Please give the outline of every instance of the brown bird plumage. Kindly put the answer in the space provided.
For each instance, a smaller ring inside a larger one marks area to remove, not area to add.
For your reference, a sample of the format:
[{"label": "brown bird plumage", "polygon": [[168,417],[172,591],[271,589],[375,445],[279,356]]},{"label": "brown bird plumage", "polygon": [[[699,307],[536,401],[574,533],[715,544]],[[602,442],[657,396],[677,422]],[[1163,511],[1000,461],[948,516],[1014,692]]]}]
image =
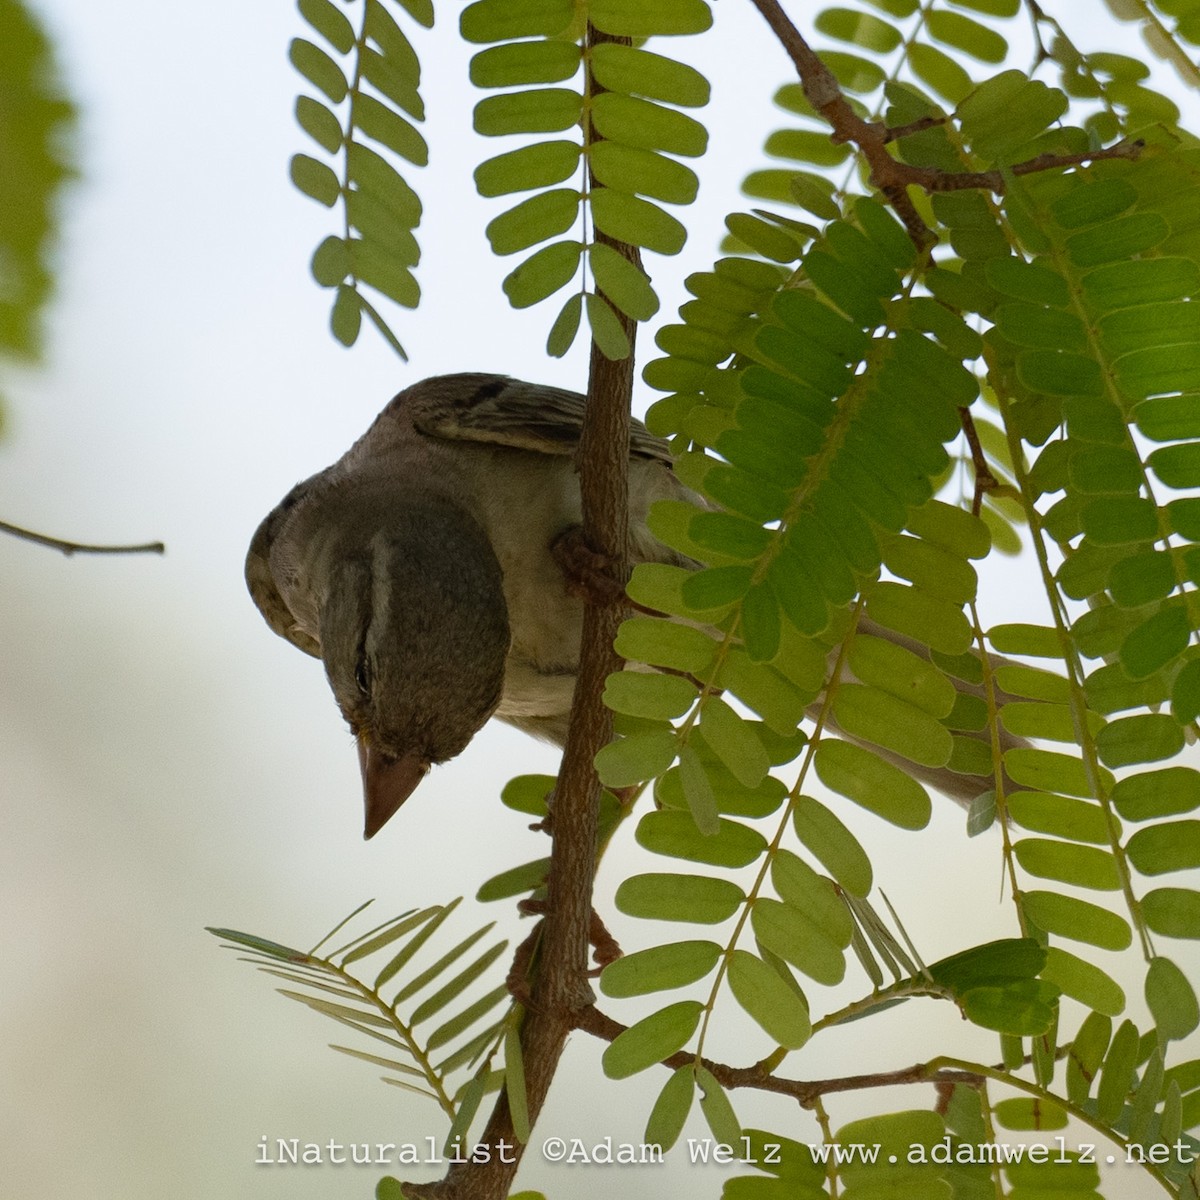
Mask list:
[{"label": "brown bird plumage", "polygon": [[[457,374],[426,379],[396,396],[357,443],[333,465],[296,486],[259,526],[248,552],[245,577],[254,600],[274,631],[322,661],[339,707],[357,738],[364,788],[367,838],[379,830],[434,765],[458,755],[492,715],[535,735],[563,744],[578,666],[583,608],[551,547],[562,533],[580,524],[580,493],[574,462],[585,402],[577,393],[488,374]],[[674,477],[668,446],[634,420],[630,456],[630,543],[632,560],[696,565],[654,539],[646,525],[647,510],[658,498],[697,498]],[[987,783],[951,771],[922,769],[900,764],[959,800],[968,800]]]}]

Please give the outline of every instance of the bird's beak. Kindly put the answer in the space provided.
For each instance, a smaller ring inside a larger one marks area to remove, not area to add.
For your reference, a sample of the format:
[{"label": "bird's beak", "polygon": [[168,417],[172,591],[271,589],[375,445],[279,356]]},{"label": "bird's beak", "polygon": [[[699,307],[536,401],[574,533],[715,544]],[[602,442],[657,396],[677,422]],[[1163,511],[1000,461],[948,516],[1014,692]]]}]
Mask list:
[{"label": "bird's beak", "polygon": [[429,764],[414,752],[394,759],[371,744],[367,735],[359,735],[357,742],[364,792],[365,816],[364,839],[370,839],[377,833],[414,791],[429,770]]}]

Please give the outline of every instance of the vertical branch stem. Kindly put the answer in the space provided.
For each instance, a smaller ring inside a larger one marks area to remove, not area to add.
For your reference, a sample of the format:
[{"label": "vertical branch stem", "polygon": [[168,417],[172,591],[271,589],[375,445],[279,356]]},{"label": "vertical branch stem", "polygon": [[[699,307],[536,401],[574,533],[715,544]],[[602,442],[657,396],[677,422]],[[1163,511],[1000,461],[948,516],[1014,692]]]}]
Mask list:
[{"label": "vertical branch stem", "polygon": [[[584,615],[580,660],[566,745],[553,800],[552,843],[546,912],[539,942],[529,1010],[520,1033],[530,1124],[538,1120],[568,1036],[595,997],[586,978],[600,791],[592,759],[612,737],[612,714],[601,701],[605,678],[622,665],[612,645],[624,613],[621,605],[588,600]],[[577,459],[581,490],[583,536],[589,548],[608,559],[614,575],[623,582],[628,578],[628,468],[636,322],[617,312],[630,344],[630,355],[621,361],[609,361],[592,342],[587,402]],[[508,1193],[524,1150],[516,1138],[507,1098],[501,1093],[480,1142],[491,1149],[488,1161],[453,1164],[445,1177],[436,1183],[404,1186],[406,1195],[444,1200],[502,1200]],[[637,250],[597,232],[594,239],[640,265]],[[619,39],[613,39],[589,27],[586,46]],[[589,144],[598,139],[589,119],[584,134]],[[589,72],[589,93],[596,91]]]}]

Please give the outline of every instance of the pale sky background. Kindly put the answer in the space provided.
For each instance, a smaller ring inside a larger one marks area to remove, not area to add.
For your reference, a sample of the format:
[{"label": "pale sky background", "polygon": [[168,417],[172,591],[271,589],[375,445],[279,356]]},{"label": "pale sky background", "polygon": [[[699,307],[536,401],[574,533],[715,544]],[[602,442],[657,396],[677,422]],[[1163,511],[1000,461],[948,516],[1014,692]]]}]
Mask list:
[{"label": "pale sky background", "polygon": [[[341,1142],[442,1140],[444,1126],[435,1108],[377,1082],[375,1069],[324,1049],[342,1036],[331,1023],[273,994],[269,982],[221,950],[202,926],[227,925],[305,947],[363,899],[377,897],[378,918],[473,890],[494,872],[545,853],[543,841],[496,801],[501,782],[518,772],[554,770],[556,754],[506,727],[490,725],[459,760],[435,773],[379,838],[362,843],[357,759],[317,664],[269,633],[244,591],[241,560],[256,523],[294,482],[338,457],[398,389],[428,374],[478,368],[582,387],[586,360],[546,361],[541,350],[552,313],[508,309],[481,228],[501,207],[475,198],[469,168],[485,153],[468,132],[473,93],[453,26],[457,6],[443,5],[439,31],[420,40],[435,164],[415,180],[426,201],[421,311],[397,319],[412,362],[402,365],[371,331],[350,354],[327,336],[327,297],[307,277],[308,253],[332,227],[330,214],[290,188],[286,160],[304,142],[290,115],[299,80],[286,62],[287,40],[302,30],[291,5],[39,2],[81,111],[82,177],[65,204],[60,293],[50,316],[45,368],[5,372],[9,434],[0,449],[0,518],[62,536],[97,541],[164,539],[166,558],[72,558],[0,537],[0,619],[7,665],[0,679],[0,912],[0,1154],[6,1195],[109,1200],[156,1196],[363,1197],[373,1194],[378,1167],[255,1168],[259,1137]],[[878,876],[928,962],[1011,928],[993,838],[964,841],[960,811],[937,804],[932,834],[909,836],[841,807],[874,856]],[[685,254],[663,266],[664,319],[671,319],[682,276],[707,264],[743,173],[761,162],[762,137],[785,120],[768,102],[789,67],[747,5],[716,5],[719,30],[688,54],[714,79],[714,146]],[[599,1044],[577,1035],[518,1182],[560,1196],[719,1193],[716,1169],[692,1176],[679,1154],[667,1168],[545,1167],[535,1149],[543,1136],[639,1140],[660,1076],[614,1084],[599,1074]],[[790,1074],[808,1078],[863,1069],[857,1041],[871,1037],[870,1067],[905,1066],[937,1050],[947,1013],[912,1004],[818,1042],[786,1064]],[[741,1119],[815,1141],[818,1127],[784,1105],[738,1094]],[[987,624],[1020,614],[1030,575],[1008,561],[995,566]],[[623,840],[600,890],[604,901],[622,872],[666,869]],[[749,1026],[730,1019],[721,1054],[744,1063],[767,1049]],[[468,906],[460,932],[495,918],[511,938],[525,935],[508,905]],[[994,1058],[994,1040],[961,1027],[961,1052]],[[848,984],[815,1004],[821,1011],[866,990],[855,969]],[[616,924],[626,950],[649,943],[656,929]],[[835,1124],[860,1112],[852,1100],[833,1101]],[[927,1091],[894,1095],[893,1106],[928,1104]],[[1128,45],[1129,29],[1114,30],[1108,46]],[[608,1004],[627,1021],[638,1009]]]}]

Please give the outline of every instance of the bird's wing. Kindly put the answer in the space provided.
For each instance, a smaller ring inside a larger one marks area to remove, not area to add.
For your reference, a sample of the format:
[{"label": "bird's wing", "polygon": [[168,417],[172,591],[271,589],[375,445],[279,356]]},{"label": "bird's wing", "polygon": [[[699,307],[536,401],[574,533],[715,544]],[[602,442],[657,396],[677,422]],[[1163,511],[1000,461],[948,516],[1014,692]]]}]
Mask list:
[{"label": "bird's wing", "polygon": [[[422,383],[416,391],[400,394],[392,404],[406,406],[414,427],[425,435],[445,439],[483,442],[554,455],[572,455],[578,446],[585,407],[585,397],[579,393],[494,375],[450,375]],[[636,418],[631,422],[631,456],[671,464],[671,453],[666,441],[650,433]]]},{"label": "bird's wing", "polygon": [[245,579],[253,600],[267,622],[276,633],[312,656],[320,658],[320,646],[316,639],[297,626],[295,618],[280,593],[273,573],[270,558],[273,545],[288,516],[297,503],[307,495],[318,475],[296,485],[260,524],[253,537],[245,562]]}]

